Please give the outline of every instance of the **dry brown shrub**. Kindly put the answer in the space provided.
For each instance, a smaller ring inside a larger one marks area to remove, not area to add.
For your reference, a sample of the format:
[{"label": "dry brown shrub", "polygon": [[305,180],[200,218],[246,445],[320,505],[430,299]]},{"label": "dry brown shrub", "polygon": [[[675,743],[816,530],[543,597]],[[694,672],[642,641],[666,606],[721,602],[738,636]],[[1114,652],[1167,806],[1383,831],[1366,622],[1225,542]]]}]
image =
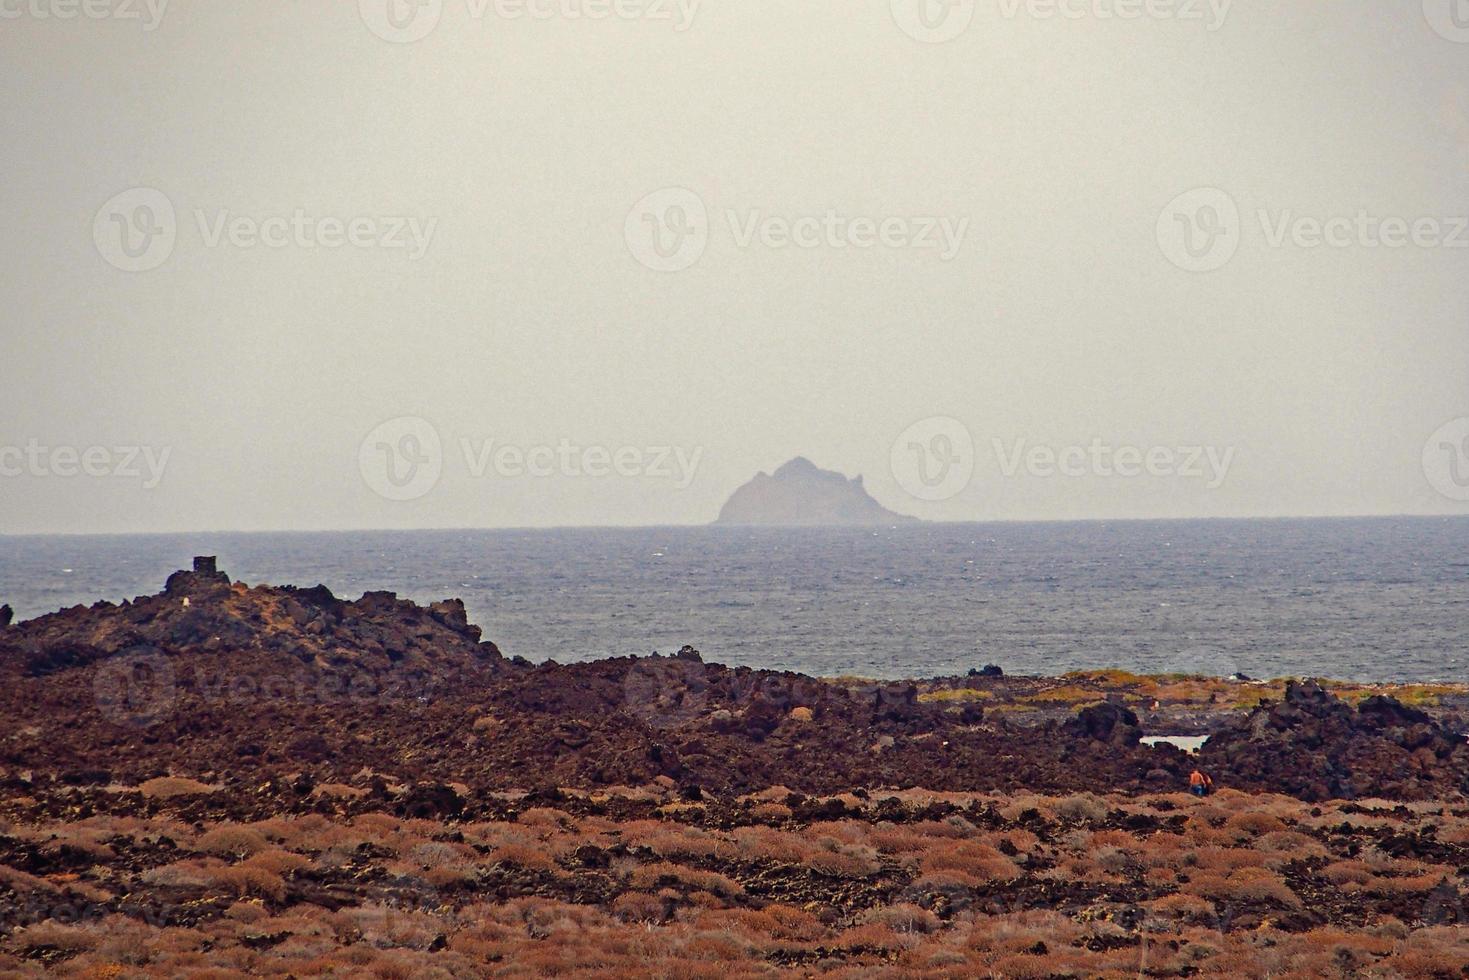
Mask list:
[{"label": "dry brown shrub", "polygon": [[1127,850],[1137,850],[1142,846],[1142,842],[1134,835],[1122,830],[1101,830],[1092,832],[1084,832],[1085,846],[1091,848],[1107,846]]},{"label": "dry brown shrub", "polygon": [[792,818],[793,812],[790,807],[780,803],[762,803],[752,808],[751,815],[754,819],[766,822],[775,823],[788,821]]},{"label": "dry brown shrub", "polygon": [[181,797],[209,794],[215,792],[218,788],[189,778],[169,776],[150,779],[139,785],[138,790],[145,798],[165,800]]},{"label": "dry brown shrub", "polygon": [[516,821],[519,825],[552,834],[560,833],[566,830],[574,831],[577,827],[577,822],[570,814],[558,809],[546,807],[531,807],[520,813]]},{"label": "dry brown shrub", "polygon": [[661,828],[645,837],[642,843],[661,857],[672,858],[712,858],[720,856],[732,856],[736,849],[731,842],[699,828],[670,826]]},{"label": "dry brown shrub", "polygon": [[85,856],[95,863],[108,863],[116,856],[116,852],[108,845],[89,839],[84,835],[77,833],[69,833],[64,829],[52,840],[43,841],[40,845],[41,852],[48,855],[57,855],[64,849]]},{"label": "dry brown shrub", "polygon": [[1170,886],[1178,881],[1178,871],[1171,867],[1159,866],[1147,868],[1144,874],[1144,880],[1152,886]]},{"label": "dry brown shrub", "polygon": [[824,838],[844,844],[863,845],[869,843],[869,832],[866,824],[856,820],[822,821],[812,823],[801,832],[801,836],[818,840]]},{"label": "dry brown shrub", "polygon": [[820,847],[808,854],[805,862],[807,866],[818,872],[829,876],[859,878],[874,874],[881,868],[875,852],[872,848],[847,845],[834,845],[830,848]]},{"label": "dry brown shrub", "polygon": [[257,853],[243,862],[243,866],[259,869],[275,875],[287,876],[310,867],[312,863],[310,859],[303,856],[279,849],[271,849]]},{"label": "dry brown shrub", "polygon": [[54,949],[66,954],[74,954],[94,949],[98,943],[98,936],[85,927],[68,925],[48,920],[24,928],[15,933],[12,942],[20,950],[31,953],[46,949]]},{"label": "dry brown shrub", "polygon": [[1131,854],[1126,850],[1112,846],[1104,846],[1096,849],[1092,854],[1092,858],[1103,871],[1113,875],[1120,875],[1133,867],[1135,863]]},{"label": "dry brown shrub", "polygon": [[647,890],[662,887],[666,884],[681,884],[693,889],[711,892],[722,897],[729,897],[743,894],[744,890],[740,884],[716,872],[704,871],[664,862],[640,866],[631,873],[630,882],[635,889]]},{"label": "dry brown shrub", "polygon": [[1084,792],[1057,800],[1052,809],[1058,819],[1094,823],[1103,822],[1107,818],[1108,808],[1106,801],[1091,792]]},{"label": "dry brown shrub", "polygon": [[269,912],[256,901],[240,901],[232,904],[224,913],[227,918],[247,924],[253,923],[269,916]]},{"label": "dry brown shrub", "polygon": [[765,907],[763,912],[776,922],[776,929],[773,934],[778,938],[795,941],[814,941],[827,935],[828,931],[818,918],[809,911],[789,905],[775,903]]},{"label": "dry brown shrub", "polygon": [[1193,851],[1194,859],[1192,863],[1200,869],[1206,871],[1230,872],[1243,868],[1262,868],[1267,857],[1259,852],[1244,848],[1201,847]]},{"label": "dry brown shrub", "polygon": [[214,886],[232,893],[241,898],[256,896],[278,902],[284,900],[287,886],[281,876],[262,868],[252,867],[246,864],[218,868],[213,873],[212,882]]},{"label": "dry brown shrub", "polygon": [[1047,980],[1051,978],[1077,975],[1066,970],[1061,963],[1050,955],[1021,954],[1004,955],[988,962],[990,975],[1018,980]]},{"label": "dry brown shrub", "polygon": [[699,960],[737,961],[747,959],[751,951],[749,942],[729,930],[698,931],[684,943],[683,952],[687,955]]},{"label": "dry brown shrub", "polygon": [[[1014,828],[980,838],[993,846],[997,846],[1003,841],[1008,843],[1021,853],[1031,852],[1039,843],[1039,837],[1031,831],[1021,828]],[[1138,847],[1138,842],[1122,832],[1107,832],[1117,834],[1119,838],[1130,841],[1131,846]]]},{"label": "dry brown shrub", "polygon": [[803,862],[810,848],[798,835],[785,833],[764,827],[741,827],[732,832],[732,837],[737,851],[742,858],[754,861],[767,861],[785,864],[797,864]]},{"label": "dry brown shrub", "polygon": [[1226,876],[1213,873],[1199,873],[1182,890],[1213,900],[1268,903],[1290,908],[1301,908],[1301,900],[1281,879],[1264,869],[1252,868],[1242,868]]},{"label": "dry brown shrub", "polygon": [[916,854],[922,852],[932,843],[931,838],[905,826],[896,826],[888,824],[879,824],[869,832],[869,841],[883,853],[893,855]]},{"label": "dry brown shrub", "polygon": [[241,859],[265,850],[269,847],[269,843],[258,831],[235,824],[222,824],[208,831],[197,840],[194,846],[196,851],[214,856]]},{"label": "dry brown shrub", "polygon": [[613,900],[611,907],[613,914],[622,921],[656,923],[664,921],[666,904],[660,899],[644,892],[626,892]]},{"label": "dry brown shrub", "polygon": [[1426,871],[1420,874],[1397,877],[1375,877],[1363,887],[1368,894],[1384,897],[1407,894],[1414,894],[1430,891],[1442,883],[1446,877],[1446,870],[1442,869],[1436,871]]},{"label": "dry brown shrub", "polygon": [[1332,863],[1322,870],[1322,876],[1339,887],[1350,890],[1358,889],[1374,879],[1375,875],[1372,869],[1362,862],[1355,860],[1343,860]]},{"label": "dry brown shrub", "polygon": [[890,951],[897,951],[917,946],[920,941],[919,935],[914,933],[898,933],[886,924],[873,922],[856,925],[844,930],[831,941],[837,947],[851,950],[862,949],[874,949]]},{"label": "dry brown shrub", "polygon": [[994,848],[977,841],[966,841],[944,848],[936,846],[920,857],[920,866],[924,873],[949,870],[965,873],[983,882],[1011,881],[1021,875],[1013,863]]},{"label": "dry brown shrub", "polygon": [[533,845],[507,844],[494,849],[488,856],[488,861],[492,864],[507,864],[534,871],[553,872],[557,869],[556,861],[544,850]]},{"label": "dry brown shrub", "polygon": [[403,822],[389,814],[379,812],[360,814],[351,821],[351,827],[372,834],[380,838],[385,838],[398,833],[403,826]]},{"label": "dry brown shrub", "polygon": [[1244,811],[1234,813],[1226,819],[1223,829],[1235,832],[1238,839],[1245,840],[1274,832],[1284,832],[1287,828],[1283,822],[1271,814],[1260,811]]},{"label": "dry brown shrub", "polygon": [[1209,922],[1213,920],[1216,911],[1213,903],[1199,896],[1179,893],[1154,900],[1146,904],[1154,913],[1165,917],[1187,921]]},{"label": "dry brown shrub", "polygon": [[859,922],[883,925],[897,933],[913,933],[930,934],[940,929],[941,923],[938,917],[931,912],[918,906],[905,903],[900,903],[889,906],[879,906],[868,910],[861,915]]},{"label": "dry brown shrub", "polygon": [[186,859],[143,871],[140,877],[142,881],[150,885],[166,887],[200,887],[212,884],[218,871],[223,865],[216,859]]},{"label": "dry brown shrub", "polygon": [[1304,834],[1289,830],[1266,833],[1256,841],[1254,846],[1259,850],[1273,853],[1292,860],[1328,857],[1329,852],[1320,842]]}]

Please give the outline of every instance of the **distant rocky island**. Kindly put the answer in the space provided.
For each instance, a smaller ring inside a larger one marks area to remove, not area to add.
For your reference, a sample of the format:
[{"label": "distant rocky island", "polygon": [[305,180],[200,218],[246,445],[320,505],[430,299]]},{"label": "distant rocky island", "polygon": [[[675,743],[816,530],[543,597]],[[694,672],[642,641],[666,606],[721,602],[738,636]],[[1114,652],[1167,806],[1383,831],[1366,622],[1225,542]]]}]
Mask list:
[{"label": "distant rocky island", "polygon": [[839,473],[821,469],[805,457],[796,457],[769,474],[761,473],[735,491],[723,507],[715,523],[722,525],[804,526],[860,526],[918,522],[917,518],[897,513],[882,506],[865,490],[861,475],[850,479]]}]

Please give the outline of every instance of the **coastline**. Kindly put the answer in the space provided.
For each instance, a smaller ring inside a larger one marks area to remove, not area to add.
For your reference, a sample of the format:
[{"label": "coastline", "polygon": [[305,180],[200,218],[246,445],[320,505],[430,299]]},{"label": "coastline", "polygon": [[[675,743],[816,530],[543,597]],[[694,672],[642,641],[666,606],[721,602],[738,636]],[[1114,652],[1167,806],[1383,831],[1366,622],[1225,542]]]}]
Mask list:
[{"label": "coastline", "polygon": [[[201,558],[152,597],[73,608],[1,629],[0,965],[18,973],[125,976],[224,968],[240,974],[338,972],[436,976],[653,973],[695,977],[760,976],[783,970],[844,976],[1235,974],[1261,958],[1307,974],[1343,961],[1419,976],[1468,956],[1469,893],[1456,869],[1469,864],[1469,746],[1460,735],[1463,689],[1242,681],[1086,671],[1046,679],[989,673],[898,683],[706,664],[696,651],[563,665],[506,658],[452,599],[421,606],[383,591],[344,601],[324,587],[244,586]],[[1212,735],[1197,756],[1141,739],[1187,727]],[[1195,766],[1211,773],[1217,792],[1201,800],[1184,791]]]}]

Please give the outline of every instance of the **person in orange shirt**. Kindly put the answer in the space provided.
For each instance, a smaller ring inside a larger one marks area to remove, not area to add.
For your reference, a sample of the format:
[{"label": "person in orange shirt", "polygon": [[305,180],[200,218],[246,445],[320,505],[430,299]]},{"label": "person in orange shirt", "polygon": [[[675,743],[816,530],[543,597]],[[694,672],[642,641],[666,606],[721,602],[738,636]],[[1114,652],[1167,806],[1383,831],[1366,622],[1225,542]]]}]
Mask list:
[{"label": "person in orange shirt", "polygon": [[1197,768],[1190,774],[1190,792],[1197,796],[1202,797],[1212,791],[1212,779]]}]

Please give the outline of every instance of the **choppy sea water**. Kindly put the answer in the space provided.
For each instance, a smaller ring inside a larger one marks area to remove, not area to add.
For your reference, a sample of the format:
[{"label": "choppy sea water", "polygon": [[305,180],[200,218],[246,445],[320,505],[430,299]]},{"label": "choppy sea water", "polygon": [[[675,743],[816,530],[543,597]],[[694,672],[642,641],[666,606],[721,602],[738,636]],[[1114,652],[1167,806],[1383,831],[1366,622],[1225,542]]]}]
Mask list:
[{"label": "choppy sea water", "polygon": [[1244,673],[1257,677],[1311,675],[1360,680],[1469,680],[1469,518],[920,525],[878,530],[683,528],[30,537],[0,537],[0,597],[24,619],[75,604],[154,593],[196,554],[218,554],[221,568],[244,582],[327,586],[345,598],[382,588],[419,601],[461,596],[473,620],[509,655],[569,661],[695,645],[708,660],[829,675],[931,676],[996,662],[1012,673],[1052,674],[1079,668],[1117,667],[1146,672]]}]

